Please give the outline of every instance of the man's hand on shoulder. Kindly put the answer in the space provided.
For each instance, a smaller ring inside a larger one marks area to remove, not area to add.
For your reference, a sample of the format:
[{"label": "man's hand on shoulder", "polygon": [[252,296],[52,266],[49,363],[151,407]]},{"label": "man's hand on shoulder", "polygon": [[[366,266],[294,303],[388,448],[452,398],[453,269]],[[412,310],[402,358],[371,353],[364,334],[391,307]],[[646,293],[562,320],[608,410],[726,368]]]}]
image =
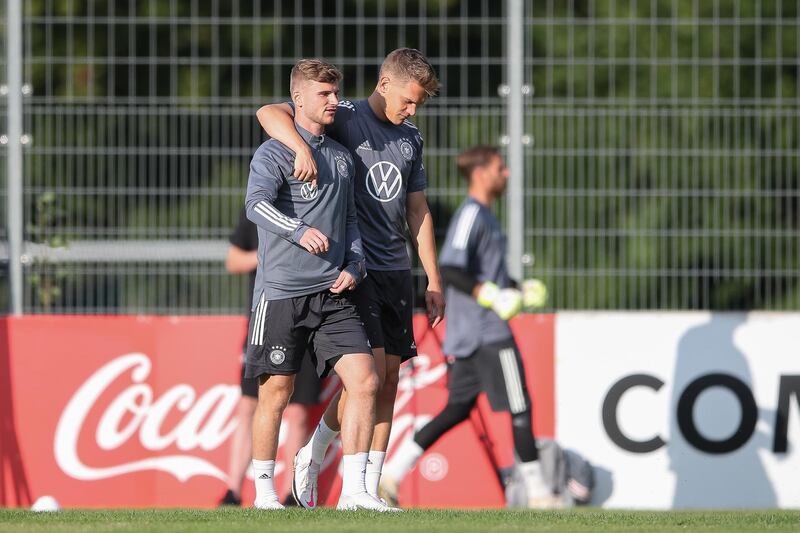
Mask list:
[{"label": "man's hand on shoulder", "polygon": [[329,248],[328,238],[321,232],[315,228],[309,226],[302,235],[297,243],[310,253],[316,255],[327,252]]},{"label": "man's hand on shoulder", "polygon": [[335,294],[339,294],[348,290],[351,290],[355,288],[356,284],[355,278],[351,274],[345,270],[342,270],[332,286],[329,291]]},{"label": "man's hand on shoulder", "polygon": [[295,158],[293,172],[293,176],[300,181],[309,182],[316,182],[318,169],[313,154],[307,145],[295,153]]}]

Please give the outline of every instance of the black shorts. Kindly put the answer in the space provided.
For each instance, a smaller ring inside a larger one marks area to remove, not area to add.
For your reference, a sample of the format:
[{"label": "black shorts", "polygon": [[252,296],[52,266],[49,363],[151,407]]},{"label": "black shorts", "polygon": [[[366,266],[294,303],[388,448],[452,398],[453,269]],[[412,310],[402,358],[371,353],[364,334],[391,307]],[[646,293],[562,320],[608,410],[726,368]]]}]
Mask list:
[{"label": "black shorts", "polygon": [[353,298],[363,322],[371,344],[374,348],[384,348],[387,354],[398,355],[404,361],[417,355],[413,329],[413,297],[411,271],[407,270],[397,271],[383,271],[369,270],[367,276],[354,291]]},{"label": "black shorts", "polygon": [[241,391],[241,395],[254,398],[258,397],[258,378],[249,378],[245,377],[245,366],[244,361],[241,366],[240,383]]},{"label": "black shorts", "polygon": [[448,383],[449,397],[448,401],[454,403],[473,403],[481,392],[486,392],[493,411],[506,411],[515,414],[529,410],[531,403],[527,388],[524,369],[520,353],[513,339],[482,346],[466,358],[455,358],[450,365]]},{"label": "black shorts", "polygon": [[372,353],[363,325],[354,305],[347,294],[335,295],[326,290],[313,294],[290,298],[268,301],[262,296],[251,318],[248,336],[248,347],[245,362],[245,378],[256,378],[264,374],[273,375],[294,375],[300,371],[302,361],[310,349],[310,359],[319,376],[325,376],[342,355],[353,353]]},{"label": "black shorts", "polygon": [[[290,404],[313,405],[319,403],[319,397],[321,389],[321,381],[309,356],[303,359],[300,370],[296,377],[294,385],[294,389],[289,401]],[[245,378],[245,365],[242,363],[240,383],[242,395],[254,398],[258,398],[258,378]]]}]

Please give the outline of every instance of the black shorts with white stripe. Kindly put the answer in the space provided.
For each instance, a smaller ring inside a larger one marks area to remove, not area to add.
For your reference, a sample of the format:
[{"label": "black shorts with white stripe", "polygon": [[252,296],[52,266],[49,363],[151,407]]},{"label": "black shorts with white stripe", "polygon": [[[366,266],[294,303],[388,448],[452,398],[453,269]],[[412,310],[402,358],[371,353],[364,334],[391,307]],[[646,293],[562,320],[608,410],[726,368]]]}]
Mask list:
[{"label": "black shorts with white stripe", "polygon": [[466,358],[455,358],[450,365],[448,381],[449,403],[472,403],[482,391],[486,393],[494,411],[507,411],[514,415],[529,410],[531,405],[521,355],[513,339],[482,346]]},{"label": "black shorts with white stripe", "polygon": [[293,375],[299,372],[304,358],[307,353],[319,377],[325,376],[342,355],[356,353],[371,354],[371,349],[361,320],[348,294],[336,295],[326,290],[316,293],[297,297],[268,301],[261,295],[251,318],[245,366],[245,378],[256,378],[264,374],[273,375]]},{"label": "black shorts with white stripe", "polygon": [[403,362],[417,355],[413,326],[413,299],[412,278],[410,270],[392,271],[368,270],[368,275],[352,293],[352,299],[363,321],[371,345],[375,348],[384,348],[386,354],[400,356]]}]

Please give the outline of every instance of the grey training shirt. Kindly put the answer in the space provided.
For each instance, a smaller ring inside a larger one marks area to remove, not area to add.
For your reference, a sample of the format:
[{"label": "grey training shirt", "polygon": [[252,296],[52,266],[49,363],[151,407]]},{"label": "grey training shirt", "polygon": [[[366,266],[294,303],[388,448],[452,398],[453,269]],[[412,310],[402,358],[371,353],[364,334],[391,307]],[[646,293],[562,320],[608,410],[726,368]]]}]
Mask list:
[{"label": "grey training shirt", "polygon": [[[457,267],[465,270],[480,282],[490,281],[505,289],[511,285],[505,261],[506,239],[499,222],[490,210],[469,196],[457,210],[448,229],[439,259],[440,265]],[[512,338],[512,333],[507,323],[492,310],[480,306],[472,296],[450,286],[446,292],[447,318],[443,352],[456,357],[467,357],[481,346]]]},{"label": "grey training shirt", "polygon": [[[273,139],[266,142],[258,148],[251,162],[246,199],[247,217],[258,226],[259,237],[257,274],[253,297],[254,306],[259,301],[262,291],[268,300],[282,299],[316,293],[330,288],[344,267],[359,281],[363,276],[364,268],[361,238],[358,229],[353,190],[354,165],[349,151],[337,142],[324,135],[316,137],[295,123],[297,130],[311,147],[318,170],[317,186],[293,178],[294,155],[286,146]],[[308,228],[313,226],[329,238],[329,251],[315,256],[296,243]]]},{"label": "grey training shirt", "polygon": [[408,193],[424,190],[427,186],[427,179],[422,160],[423,140],[419,131],[414,124],[407,120],[399,126],[379,120],[370,107],[366,99],[352,101],[340,101],[334,123],[327,127],[328,134],[351,151],[356,166],[355,195],[359,226],[363,240],[367,268],[375,270],[408,270],[411,266],[406,244],[406,202]]}]

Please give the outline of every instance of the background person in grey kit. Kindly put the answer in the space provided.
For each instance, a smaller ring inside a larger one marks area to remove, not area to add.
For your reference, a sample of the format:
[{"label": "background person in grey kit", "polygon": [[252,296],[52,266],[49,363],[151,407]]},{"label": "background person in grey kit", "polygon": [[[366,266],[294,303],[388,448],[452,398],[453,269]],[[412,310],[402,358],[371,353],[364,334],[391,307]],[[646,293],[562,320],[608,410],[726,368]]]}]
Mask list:
[{"label": "background person in grey kit", "polygon": [[349,293],[365,275],[353,194],[353,161],[346,149],[324,135],[324,127],[333,121],[338,100],[338,83],[342,74],[333,66],[319,60],[300,60],[291,71],[290,93],[298,110],[295,127],[310,146],[320,171],[315,185],[292,178],[292,154],[281,142],[270,140],[260,146],[252,159],[245,204],[248,218],[259,226],[258,266],[249,335],[245,377],[259,377],[259,398],[253,422],[253,467],[256,490],[255,508],[274,510],[283,508],[276,494],[273,478],[281,416],[291,394],[294,380],[309,342],[313,348],[312,356],[321,374],[333,367],[350,396],[343,418],[343,486],[338,508],[388,510],[385,505],[365,492],[364,477],[374,421],[375,394],[379,385],[367,337]]},{"label": "background person in grey kit", "polygon": [[[244,353],[247,349],[247,334],[244,335],[240,381],[241,395],[236,412],[237,427],[231,439],[227,477],[228,488],[218,504],[241,506],[241,489],[252,455],[252,421],[258,398],[258,379],[245,377]],[[294,390],[284,413],[282,423],[286,424],[286,439],[282,448],[285,464],[289,464],[298,450],[307,440],[312,406],[318,403],[321,384],[311,361],[305,358],[295,381]],[[246,210],[242,208],[238,221],[229,239],[230,244],[225,261],[226,270],[232,274],[247,274],[249,283],[246,308],[249,312],[252,306],[252,299],[258,262],[258,235],[257,226],[247,219]],[[285,504],[291,504],[290,476],[284,476],[284,482],[277,492]]]},{"label": "background person in grey kit", "polygon": [[[381,385],[377,400],[375,432],[371,446],[367,474],[367,487],[370,494],[376,495],[385,453],[388,446],[401,362],[417,355],[412,322],[413,295],[410,265],[406,243],[407,226],[428,279],[425,301],[431,326],[435,327],[443,318],[445,306],[437,264],[433,224],[424,191],[427,179],[422,159],[423,141],[420,132],[410,120],[427,98],[438,92],[439,83],[433,68],[421,52],[406,47],[391,52],[383,62],[375,90],[367,99],[340,102],[334,123],[327,132],[351,151],[356,165],[356,201],[359,225],[363,239],[368,277],[355,292],[354,297],[371,342]],[[340,429],[341,409],[347,402],[345,393],[332,401],[308,444],[299,451],[295,464],[304,466],[295,472],[294,485],[301,494],[316,490],[316,473],[327,448]],[[257,114],[260,122],[269,135],[279,139],[295,152],[294,173],[301,179],[314,179],[317,167],[308,150],[291,125],[292,107],[286,103],[261,107]]]},{"label": "background person in grey kit", "polygon": [[508,171],[498,150],[489,146],[476,146],[465,151],[457,157],[457,165],[462,175],[468,179],[468,196],[454,215],[440,254],[440,264],[446,287],[448,314],[443,351],[450,359],[448,379],[448,401],[444,409],[412,438],[402,444],[385,469],[381,489],[388,501],[396,499],[398,484],[419,457],[447,431],[467,418],[480,392],[486,392],[494,411],[507,411],[511,414],[514,448],[520,460],[530,506],[551,506],[557,502],[543,479],[531,421],[531,403],[526,384],[522,360],[507,321],[522,309],[522,295],[513,285],[505,265],[506,240],[500,225],[490,208],[506,187]]}]

